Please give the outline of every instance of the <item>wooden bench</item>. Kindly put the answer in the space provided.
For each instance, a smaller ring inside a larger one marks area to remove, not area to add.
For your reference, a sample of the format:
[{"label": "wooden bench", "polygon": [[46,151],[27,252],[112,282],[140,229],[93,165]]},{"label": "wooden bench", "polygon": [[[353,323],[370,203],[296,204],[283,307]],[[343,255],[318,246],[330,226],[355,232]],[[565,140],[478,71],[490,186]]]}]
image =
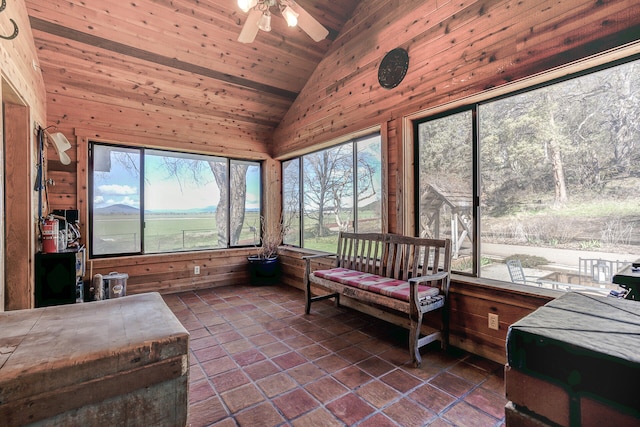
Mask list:
[{"label": "wooden bench", "polygon": [[[311,302],[333,298],[338,306],[341,294],[370,306],[381,307],[393,313],[399,313],[403,316],[408,316],[408,321],[400,323],[410,329],[409,350],[414,366],[421,366],[420,347],[439,339],[444,349],[447,344],[447,302],[450,277],[451,243],[449,239],[438,240],[377,233],[354,233],[340,232],[336,255],[314,255],[304,257],[306,264],[305,272],[306,314],[310,314]],[[439,309],[442,313],[441,327],[435,331],[421,337],[423,314]],[[332,268],[328,269],[311,271],[312,259],[330,256],[335,258]],[[330,292],[328,294],[312,295],[312,284]],[[375,314],[377,310],[369,310],[368,314]]]}]

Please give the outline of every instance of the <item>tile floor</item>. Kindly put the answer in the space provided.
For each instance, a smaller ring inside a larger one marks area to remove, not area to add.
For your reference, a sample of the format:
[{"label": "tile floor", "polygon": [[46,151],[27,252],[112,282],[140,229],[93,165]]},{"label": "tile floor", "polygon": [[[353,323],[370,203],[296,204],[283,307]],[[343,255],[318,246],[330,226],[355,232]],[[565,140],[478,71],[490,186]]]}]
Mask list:
[{"label": "tile floor", "polygon": [[503,366],[459,350],[441,351],[437,342],[423,349],[422,368],[413,368],[409,360],[406,331],[347,308],[335,308],[330,301],[314,302],[311,315],[304,315],[304,293],[288,286],[232,286],[164,296],[166,302],[190,333],[190,400],[188,426],[377,426],[504,426]]}]

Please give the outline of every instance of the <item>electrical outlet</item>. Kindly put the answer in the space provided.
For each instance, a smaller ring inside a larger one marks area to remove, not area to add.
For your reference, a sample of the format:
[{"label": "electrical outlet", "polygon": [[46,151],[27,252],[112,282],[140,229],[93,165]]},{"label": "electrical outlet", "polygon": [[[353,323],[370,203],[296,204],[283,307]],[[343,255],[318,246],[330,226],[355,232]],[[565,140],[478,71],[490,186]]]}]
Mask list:
[{"label": "electrical outlet", "polygon": [[194,265],[194,274],[198,275],[199,273],[200,275],[200,266],[196,265],[195,267]]},{"label": "electrical outlet", "polygon": [[498,314],[489,313],[488,316],[488,328],[494,330],[499,330],[499,319]]}]

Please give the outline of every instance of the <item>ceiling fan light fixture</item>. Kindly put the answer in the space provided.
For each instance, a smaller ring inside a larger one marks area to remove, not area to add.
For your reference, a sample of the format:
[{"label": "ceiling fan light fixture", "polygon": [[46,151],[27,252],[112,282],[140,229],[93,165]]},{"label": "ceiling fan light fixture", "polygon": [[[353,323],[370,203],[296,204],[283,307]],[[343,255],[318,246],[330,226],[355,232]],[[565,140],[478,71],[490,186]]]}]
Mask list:
[{"label": "ceiling fan light fixture", "polygon": [[285,19],[289,27],[294,27],[296,26],[298,22],[298,18],[299,14],[293,10],[290,6],[287,5],[282,12]]},{"label": "ceiling fan light fixture", "polygon": [[258,26],[259,29],[266,32],[270,32],[271,30],[271,15],[270,13],[267,9],[262,15],[259,21]]},{"label": "ceiling fan light fixture", "polygon": [[237,2],[238,6],[242,11],[246,13],[251,9],[257,5],[258,1],[259,0],[238,0]]}]

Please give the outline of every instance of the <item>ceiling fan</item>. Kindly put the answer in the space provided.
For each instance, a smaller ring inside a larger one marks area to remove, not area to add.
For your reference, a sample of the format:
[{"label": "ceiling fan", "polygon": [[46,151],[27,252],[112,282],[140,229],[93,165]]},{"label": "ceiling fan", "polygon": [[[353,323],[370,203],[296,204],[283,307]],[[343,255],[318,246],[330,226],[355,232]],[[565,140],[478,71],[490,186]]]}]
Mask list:
[{"label": "ceiling fan", "polygon": [[259,29],[267,32],[271,30],[271,8],[276,8],[280,12],[287,22],[290,27],[298,26],[310,36],[314,41],[318,42],[326,38],[328,34],[328,30],[293,0],[238,0],[238,5],[244,12],[249,14],[237,40],[243,43],[249,43],[253,42]]}]

